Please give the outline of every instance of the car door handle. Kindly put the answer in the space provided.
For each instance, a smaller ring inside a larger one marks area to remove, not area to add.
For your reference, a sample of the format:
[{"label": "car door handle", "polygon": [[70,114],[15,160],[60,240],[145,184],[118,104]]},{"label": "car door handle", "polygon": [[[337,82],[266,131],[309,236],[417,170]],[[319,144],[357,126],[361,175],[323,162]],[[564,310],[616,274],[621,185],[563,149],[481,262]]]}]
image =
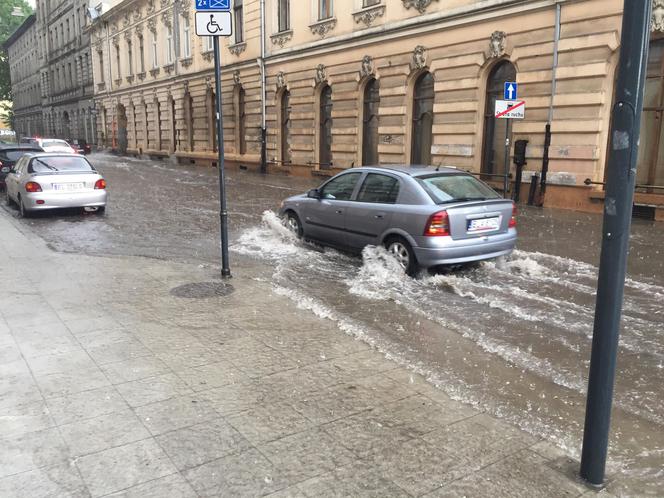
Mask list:
[{"label": "car door handle", "polygon": [[335,214],[343,214],[343,210],[339,209],[338,208],[335,212],[337,213]]},{"label": "car door handle", "polygon": [[374,218],[378,219],[382,219],[384,218],[384,214],[381,213],[379,214],[374,215]]}]

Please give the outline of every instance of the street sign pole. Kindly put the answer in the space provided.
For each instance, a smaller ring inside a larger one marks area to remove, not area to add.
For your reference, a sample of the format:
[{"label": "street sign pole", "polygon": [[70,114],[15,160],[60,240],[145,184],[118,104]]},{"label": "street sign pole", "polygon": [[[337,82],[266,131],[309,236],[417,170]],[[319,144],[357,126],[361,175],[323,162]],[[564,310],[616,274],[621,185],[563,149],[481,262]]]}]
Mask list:
[{"label": "street sign pole", "polygon": [[503,190],[504,194],[504,198],[508,198],[509,180],[510,166],[510,137],[511,119],[506,120],[505,143],[504,169]]},{"label": "street sign pole", "polygon": [[615,100],[612,117],[611,145],[608,159],[602,245],[599,272],[583,444],[580,471],[580,476],[594,486],[601,486],[604,480],[609,436],[611,411],[628,250],[631,219],[634,194],[645,76],[650,32],[651,0],[625,0],[623,10],[622,35]]},{"label": "street sign pole", "polygon": [[220,60],[219,37],[215,35],[214,40],[215,85],[216,95],[216,118],[217,128],[218,162],[220,201],[221,246],[222,264],[221,277],[225,279],[231,278],[231,274],[229,265],[228,242],[228,215],[226,202],[225,183],[224,144],[222,116],[221,64]]}]

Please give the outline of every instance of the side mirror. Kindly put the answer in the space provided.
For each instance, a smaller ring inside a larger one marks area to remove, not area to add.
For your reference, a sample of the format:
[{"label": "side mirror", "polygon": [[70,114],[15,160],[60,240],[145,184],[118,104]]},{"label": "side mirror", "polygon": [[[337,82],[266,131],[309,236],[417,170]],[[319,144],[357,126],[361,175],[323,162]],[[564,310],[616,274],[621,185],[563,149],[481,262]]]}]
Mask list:
[{"label": "side mirror", "polygon": [[307,196],[309,198],[319,199],[321,198],[321,194],[319,190],[315,188],[308,191]]}]

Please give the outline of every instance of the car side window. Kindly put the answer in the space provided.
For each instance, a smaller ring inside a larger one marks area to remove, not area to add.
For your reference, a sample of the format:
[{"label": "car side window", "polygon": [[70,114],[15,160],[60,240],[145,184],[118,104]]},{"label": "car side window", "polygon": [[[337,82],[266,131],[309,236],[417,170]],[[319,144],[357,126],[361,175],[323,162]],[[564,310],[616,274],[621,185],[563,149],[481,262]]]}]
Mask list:
[{"label": "car side window", "polygon": [[356,172],[358,173],[347,173],[331,180],[326,184],[324,186],[321,191],[321,198],[332,200],[349,200],[362,173]]},{"label": "car side window", "polygon": [[358,194],[357,201],[362,202],[375,203],[392,204],[396,203],[399,192],[399,180],[393,177],[381,174],[370,173],[367,176]]}]

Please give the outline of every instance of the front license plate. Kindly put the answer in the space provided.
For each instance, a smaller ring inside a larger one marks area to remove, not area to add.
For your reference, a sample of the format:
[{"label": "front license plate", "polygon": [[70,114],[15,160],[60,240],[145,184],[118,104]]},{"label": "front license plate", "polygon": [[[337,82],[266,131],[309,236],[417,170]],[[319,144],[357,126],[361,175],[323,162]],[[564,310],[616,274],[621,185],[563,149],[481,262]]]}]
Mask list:
[{"label": "front license plate", "polygon": [[490,217],[492,218],[473,219],[468,221],[467,233],[472,233],[490,231],[497,230],[500,225],[500,221],[499,217]]},{"label": "front license plate", "polygon": [[68,183],[64,184],[53,184],[53,188],[54,190],[63,191],[73,191],[80,190],[84,188],[84,184],[82,183]]}]

